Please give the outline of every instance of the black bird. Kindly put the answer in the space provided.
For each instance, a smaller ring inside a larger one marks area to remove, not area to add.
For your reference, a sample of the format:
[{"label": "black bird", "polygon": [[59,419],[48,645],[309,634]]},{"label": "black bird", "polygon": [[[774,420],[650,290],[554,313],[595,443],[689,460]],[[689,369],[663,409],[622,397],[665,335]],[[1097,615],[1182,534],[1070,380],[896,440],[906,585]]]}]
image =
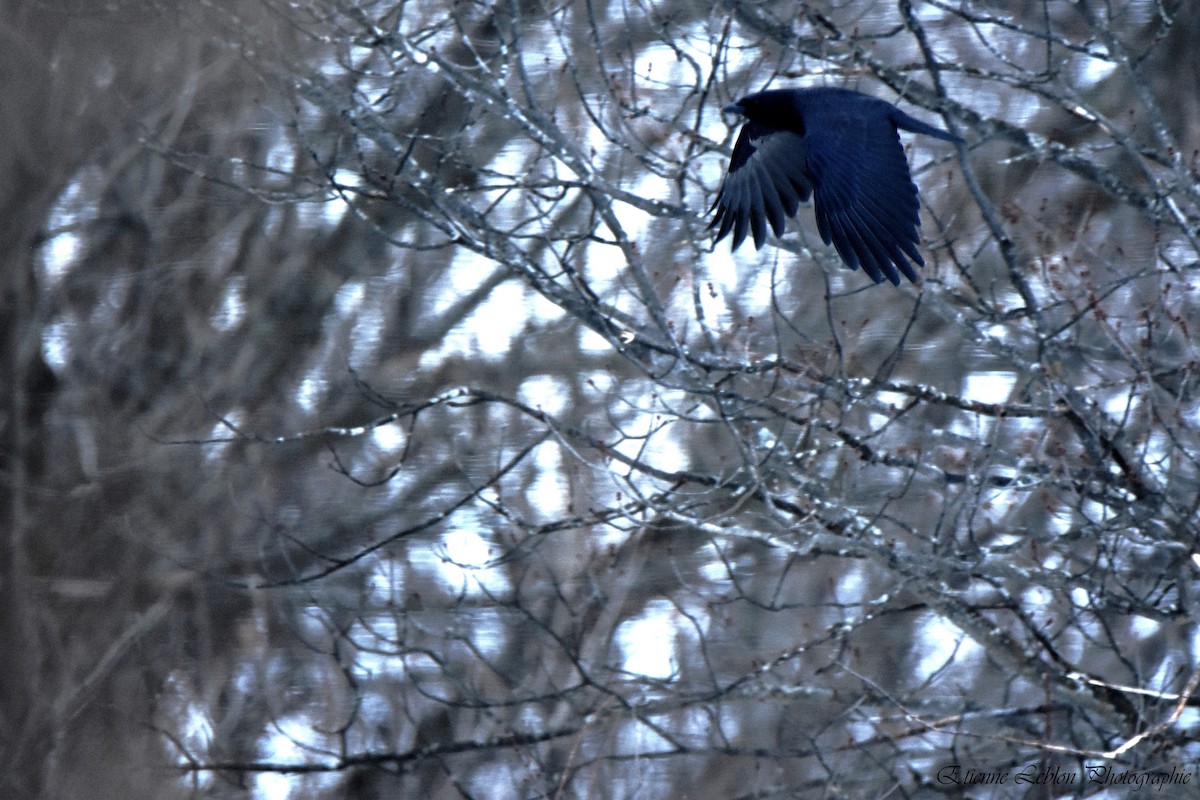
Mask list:
[{"label": "black bird", "polygon": [[766,239],[768,222],[777,237],[784,234],[786,221],[813,194],[818,231],[826,245],[832,244],[850,269],[861,267],[878,284],[885,277],[898,286],[901,272],[915,283],[918,277],[911,263],[925,265],[918,249],[919,203],[897,130],[926,134],[948,141],[961,141],[959,137],[918,120],[885,101],[847,88],[821,88],[769,90],[750,94],[722,109],[746,118],[734,147],[729,169],[712,208],[717,212],[709,227],[717,227],[716,242],[733,232],[732,249],[736,250],[750,232],[758,249]]}]

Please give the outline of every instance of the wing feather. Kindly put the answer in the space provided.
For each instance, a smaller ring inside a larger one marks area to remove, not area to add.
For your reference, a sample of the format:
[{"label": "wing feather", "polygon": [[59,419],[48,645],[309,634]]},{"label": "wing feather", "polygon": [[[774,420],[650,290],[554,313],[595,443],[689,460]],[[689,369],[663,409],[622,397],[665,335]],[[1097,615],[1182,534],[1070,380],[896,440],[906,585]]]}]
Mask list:
[{"label": "wing feather", "polygon": [[716,213],[709,227],[717,229],[716,242],[733,232],[732,248],[736,250],[742,244],[748,233],[752,234],[756,248],[761,248],[766,240],[768,223],[775,236],[782,236],[786,228],[786,220],[798,211],[800,203],[811,197],[813,185],[806,171],[804,152],[804,137],[789,131],[774,129],[756,122],[746,122],[736,141],[729,169],[713,207]]},{"label": "wing feather", "polygon": [[877,101],[848,109],[830,106],[808,117],[807,155],[815,189],[815,210],[823,240],[833,245],[852,269],[860,265],[874,281],[880,282],[885,278],[898,285],[901,275],[916,281],[915,265],[924,265],[919,252],[919,203],[896,127],[889,116],[890,104]]}]

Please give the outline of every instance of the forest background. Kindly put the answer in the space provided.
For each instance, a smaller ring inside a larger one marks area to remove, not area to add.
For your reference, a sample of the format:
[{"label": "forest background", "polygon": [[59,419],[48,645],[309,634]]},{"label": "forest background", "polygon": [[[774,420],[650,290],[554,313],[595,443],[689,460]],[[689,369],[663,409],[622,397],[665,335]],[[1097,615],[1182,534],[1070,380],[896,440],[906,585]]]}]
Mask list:
[{"label": "forest background", "polygon": [[[1200,555],[1200,291],[1200,27],[1191,4],[1171,0],[579,2],[2,0],[0,13],[0,613],[0,796],[20,798],[944,797],[972,774],[1075,775],[1073,784],[982,787],[970,796],[1050,797],[1109,791],[1088,767],[1146,779],[1196,769]],[[854,87],[963,136],[965,146],[904,136],[922,200],[924,270],[919,285],[875,286],[820,243],[808,211],[760,252],[714,247],[705,224],[734,136],[718,109],[753,89],[820,85]]]}]

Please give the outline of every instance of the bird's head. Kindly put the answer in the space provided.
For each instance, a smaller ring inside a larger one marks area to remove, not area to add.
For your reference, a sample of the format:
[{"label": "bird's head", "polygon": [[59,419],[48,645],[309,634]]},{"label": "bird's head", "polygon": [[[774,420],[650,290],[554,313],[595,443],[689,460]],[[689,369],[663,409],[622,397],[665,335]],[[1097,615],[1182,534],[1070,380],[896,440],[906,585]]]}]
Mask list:
[{"label": "bird's head", "polygon": [[744,107],[741,105],[741,101],[728,104],[721,109],[722,114],[726,116],[734,116],[740,119],[741,118],[746,116]]},{"label": "bird's head", "polygon": [[803,121],[796,100],[796,93],[791,90],[767,90],[746,95],[735,102],[722,107],[722,114],[736,116],[739,122],[742,118],[780,129],[790,129],[802,133]]}]

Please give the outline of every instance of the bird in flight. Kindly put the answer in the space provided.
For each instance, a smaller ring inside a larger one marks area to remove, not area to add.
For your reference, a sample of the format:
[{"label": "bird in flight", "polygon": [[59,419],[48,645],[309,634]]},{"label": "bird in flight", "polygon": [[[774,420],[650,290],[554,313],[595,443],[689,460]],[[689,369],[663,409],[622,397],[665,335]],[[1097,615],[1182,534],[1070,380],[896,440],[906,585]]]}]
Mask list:
[{"label": "bird in flight", "polygon": [[783,235],[787,219],[797,213],[800,204],[813,196],[818,231],[826,245],[832,244],[850,269],[861,267],[877,284],[886,278],[898,286],[902,274],[915,283],[918,278],[913,265],[925,265],[918,249],[919,201],[897,130],[930,135],[947,141],[960,142],[960,137],[917,120],[884,100],[843,88],[820,88],[768,90],[751,94],[721,109],[746,119],[735,143],[729,169],[712,208],[716,213],[709,227],[717,229],[716,243],[732,232],[732,249],[736,250],[750,233],[757,249],[764,245],[768,222],[776,237]]}]

